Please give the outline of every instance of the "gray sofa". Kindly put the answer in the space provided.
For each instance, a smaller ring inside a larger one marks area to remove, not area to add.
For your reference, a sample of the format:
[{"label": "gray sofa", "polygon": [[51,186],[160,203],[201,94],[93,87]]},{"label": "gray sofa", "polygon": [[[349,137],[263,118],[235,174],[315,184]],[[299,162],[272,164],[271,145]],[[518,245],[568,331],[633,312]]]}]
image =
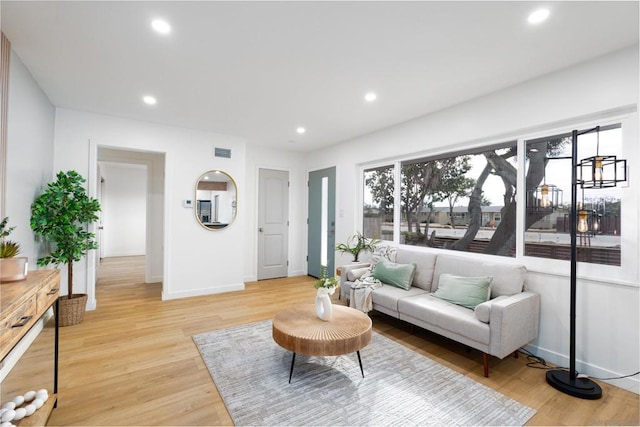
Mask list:
[{"label": "gray sofa", "polygon": [[[385,284],[371,293],[373,309],[462,343],[483,353],[484,376],[488,377],[488,366],[489,354],[502,359],[537,338],[539,322],[540,295],[526,290],[526,270],[524,266],[508,262],[490,262],[478,258],[458,256],[440,252],[427,252],[420,248],[403,247],[397,248],[396,263],[401,264],[415,263],[417,267],[411,286],[408,290]],[[448,302],[432,295],[438,289],[439,277],[444,273],[467,277],[492,276],[490,300],[471,309]],[[340,281],[340,297],[349,299],[351,286],[369,264],[361,263],[342,266]]]}]

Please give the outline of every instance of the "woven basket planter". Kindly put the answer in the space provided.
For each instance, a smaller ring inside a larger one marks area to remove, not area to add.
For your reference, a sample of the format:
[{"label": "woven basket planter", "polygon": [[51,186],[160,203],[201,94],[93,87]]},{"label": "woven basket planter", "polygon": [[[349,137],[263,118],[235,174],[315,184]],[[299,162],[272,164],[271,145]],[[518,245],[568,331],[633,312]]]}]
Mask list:
[{"label": "woven basket planter", "polygon": [[86,304],[88,296],[85,294],[76,294],[73,299],[66,296],[59,297],[59,326],[61,327],[74,325],[82,322],[86,309]]}]

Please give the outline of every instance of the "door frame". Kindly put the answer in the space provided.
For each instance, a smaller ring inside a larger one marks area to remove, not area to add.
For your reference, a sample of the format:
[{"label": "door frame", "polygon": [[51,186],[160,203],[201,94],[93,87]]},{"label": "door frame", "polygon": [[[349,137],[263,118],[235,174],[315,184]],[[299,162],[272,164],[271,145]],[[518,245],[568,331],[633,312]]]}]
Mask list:
[{"label": "door frame", "polygon": [[[167,224],[168,201],[166,196],[168,192],[167,153],[162,151],[140,150],[131,147],[101,144],[89,139],[89,167],[87,183],[87,192],[89,197],[97,198],[100,177],[98,175],[98,148],[101,147],[124,151],[138,152],[142,152],[154,154],[162,154],[164,157],[163,170],[164,168],[163,197],[163,223],[162,227],[163,233],[163,276],[162,280],[163,296],[167,293],[168,287],[167,272],[169,248],[170,243],[167,238],[168,235]],[[86,276],[86,292],[88,296],[87,309],[94,310],[97,306],[96,296],[97,268],[96,257],[93,249],[86,256],[87,261]],[[149,162],[143,161],[139,161],[140,164],[145,164],[147,173],[147,198],[148,196],[148,190],[152,177],[152,166]],[[151,269],[149,261],[145,259],[145,281],[152,279],[148,282],[156,281],[151,276]],[[99,232],[97,223],[90,223],[88,227],[88,231],[94,234]],[[148,251],[149,239],[150,233],[146,232],[145,257]],[[147,200],[147,223],[148,217],[149,200]]]},{"label": "door frame", "polygon": [[[258,230],[259,216],[258,208],[259,204],[260,174],[259,176],[260,169],[266,169],[287,172],[289,176],[289,182],[291,183],[292,170],[288,168],[262,164],[256,164],[254,172],[255,172],[254,183],[255,187],[254,196],[254,206],[255,206],[253,218],[253,228],[251,228],[257,232],[253,235],[253,271],[251,276],[244,279],[247,281],[257,281],[258,263],[258,241],[259,237],[257,231]],[[289,229],[287,245],[288,245],[288,259],[291,260],[292,235],[291,226]],[[287,215],[291,224],[291,215],[292,211],[291,204],[291,184],[288,190],[289,192],[289,202]],[[291,265],[289,265],[288,274],[289,275],[291,271]]]},{"label": "door frame", "polygon": [[256,233],[254,242],[255,252],[255,280],[262,280],[258,277],[260,268],[259,261],[260,260],[259,245],[260,233],[258,229],[260,225],[259,221],[260,203],[260,170],[268,170],[282,172],[286,172],[289,185],[287,187],[287,219],[288,223],[287,236],[287,270],[285,278],[290,276],[290,265],[289,265],[291,241],[291,230],[290,226],[291,220],[291,172],[289,169],[264,166],[256,166],[256,194],[255,225],[254,229]]}]

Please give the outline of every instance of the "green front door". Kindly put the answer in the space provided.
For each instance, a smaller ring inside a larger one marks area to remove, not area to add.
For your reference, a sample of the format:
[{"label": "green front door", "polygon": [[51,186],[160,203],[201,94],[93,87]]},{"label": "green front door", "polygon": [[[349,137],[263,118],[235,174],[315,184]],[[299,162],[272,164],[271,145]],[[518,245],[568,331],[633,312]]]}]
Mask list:
[{"label": "green front door", "polygon": [[308,224],[308,275],[319,278],[321,265],[326,265],[328,274],[333,275],[335,271],[334,261],[335,249],[335,167],[310,172],[308,184],[309,189]]}]

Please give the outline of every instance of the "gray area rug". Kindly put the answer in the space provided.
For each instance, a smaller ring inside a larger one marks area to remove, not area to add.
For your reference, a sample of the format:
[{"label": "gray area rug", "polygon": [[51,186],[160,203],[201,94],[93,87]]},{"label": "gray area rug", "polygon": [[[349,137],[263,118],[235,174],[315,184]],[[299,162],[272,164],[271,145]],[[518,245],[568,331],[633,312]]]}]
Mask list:
[{"label": "gray area rug", "polygon": [[271,320],[197,335],[193,338],[235,424],[240,425],[321,425],[325,426],[349,425],[396,426],[419,425],[522,425],[534,415],[536,411],[458,373],[375,332],[369,345],[360,351],[366,378],[362,378],[356,354],[333,357],[311,357],[297,354],[291,385],[288,381],[292,353],[278,346],[272,339]]}]

